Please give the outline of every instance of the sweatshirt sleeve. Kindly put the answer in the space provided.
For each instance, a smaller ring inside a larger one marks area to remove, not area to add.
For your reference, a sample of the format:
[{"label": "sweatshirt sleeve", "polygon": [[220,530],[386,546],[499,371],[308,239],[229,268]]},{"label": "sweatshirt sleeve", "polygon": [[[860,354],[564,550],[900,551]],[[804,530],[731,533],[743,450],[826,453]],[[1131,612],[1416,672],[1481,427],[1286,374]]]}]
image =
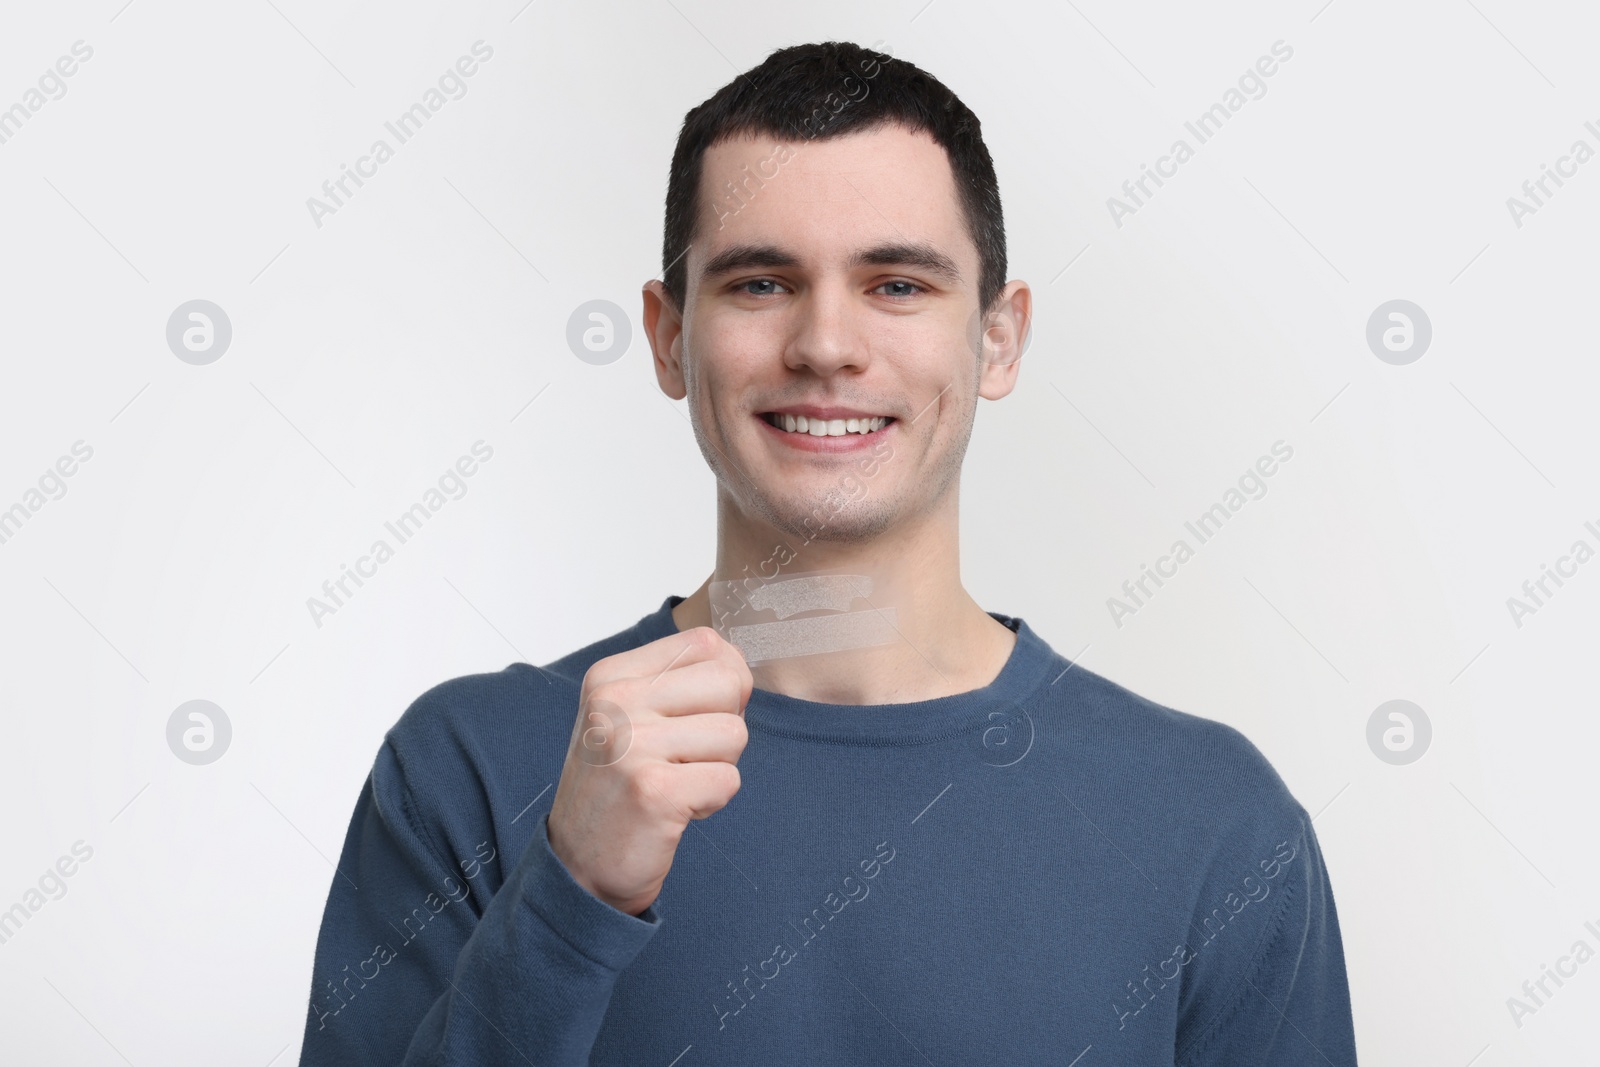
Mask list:
[{"label": "sweatshirt sleeve", "polygon": [[1191,1015],[1180,1028],[1176,1050],[1178,1067],[1218,1067],[1241,1064],[1272,1065],[1307,1064],[1354,1067],[1356,1058],[1351,1007],[1341,936],[1330,880],[1310,819],[1300,809],[1298,826],[1255,874],[1261,886],[1280,870],[1276,907],[1268,909],[1263,929],[1243,945],[1249,946],[1216,975],[1224,989],[1203,1014]]},{"label": "sweatshirt sleeve", "polygon": [[634,959],[660,926],[653,906],[635,918],[600,900],[578,883],[550,848],[545,815],[520,857],[499,857],[491,841],[434,843],[445,836],[423,822],[390,742],[385,742],[358,799],[329,893],[316,945],[309,1013],[300,1063],[304,1067],[367,1064],[535,1063],[543,1067],[586,1064],[620,972]]}]

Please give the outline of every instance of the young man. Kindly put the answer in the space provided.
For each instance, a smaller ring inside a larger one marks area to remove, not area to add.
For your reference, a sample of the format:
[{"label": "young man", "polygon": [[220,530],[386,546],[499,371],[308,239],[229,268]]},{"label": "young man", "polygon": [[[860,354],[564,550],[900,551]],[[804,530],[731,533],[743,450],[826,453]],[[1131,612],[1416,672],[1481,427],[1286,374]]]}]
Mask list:
[{"label": "young man", "polygon": [[645,285],[644,318],[661,389],[688,403],[697,440],[718,481],[718,541],[714,571],[690,597],[671,595],[632,626],[552,663],[454,679],[423,694],[388,734],[355,808],[318,941],[302,1064],[1138,1064],[1354,1064],[1352,1021],[1334,897],[1310,819],[1259,752],[1235,729],[1154,704],[1061,657],[1020,618],[981,610],[959,581],[957,485],[978,397],[1000,400],[1013,388],[1032,307],[1027,285],[1005,280],[1005,244],[996,178],[975,117],[937,79],[906,63],[844,43],[783,48],[687,115],[669,175],[662,281]]}]

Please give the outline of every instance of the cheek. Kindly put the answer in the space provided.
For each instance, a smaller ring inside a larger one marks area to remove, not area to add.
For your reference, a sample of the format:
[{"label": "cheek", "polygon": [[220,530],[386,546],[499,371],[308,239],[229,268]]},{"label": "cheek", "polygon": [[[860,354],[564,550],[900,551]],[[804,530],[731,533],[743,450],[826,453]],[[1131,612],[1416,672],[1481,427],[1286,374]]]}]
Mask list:
[{"label": "cheek", "polygon": [[956,390],[962,388],[977,361],[979,337],[976,323],[946,316],[925,315],[899,322],[891,322],[876,340],[874,349],[902,369],[908,381],[929,382],[938,381],[935,391],[954,381]]},{"label": "cheek", "polygon": [[781,349],[782,340],[774,317],[748,314],[724,314],[699,323],[688,345],[703,377],[725,379],[736,376],[744,377],[767,362],[776,359]]},{"label": "cheek", "polygon": [[772,381],[773,375],[770,369],[762,370],[764,343],[747,328],[703,327],[685,341],[684,379],[689,401],[703,419],[719,418],[726,419],[749,414],[746,410],[753,388]]}]

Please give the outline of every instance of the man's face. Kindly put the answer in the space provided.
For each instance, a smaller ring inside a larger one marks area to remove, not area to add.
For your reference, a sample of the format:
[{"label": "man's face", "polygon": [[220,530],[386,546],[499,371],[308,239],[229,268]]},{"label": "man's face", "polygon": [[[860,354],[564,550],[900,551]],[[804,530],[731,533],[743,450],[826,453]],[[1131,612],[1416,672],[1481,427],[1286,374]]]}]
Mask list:
[{"label": "man's face", "polygon": [[[1009,390],[1016,368],[988,368],[979,356],[978,299],[979,256],[965,226],[947,153],[924,133],[890,126],[828,140],[781,143],[770,137],[721,142],[705,152],[699,230],[686,258],[687,292],[681,330],[656,368],[668,395],[688,398],[695,435],[727,501],[739,512],[800,540],[863,541],[946,500],[957,480],[980,392],[995,399]],[[772,424],[770,413],[825,408],[892,420],[881,430],[818,437],[816,417],[803,435]]]}]

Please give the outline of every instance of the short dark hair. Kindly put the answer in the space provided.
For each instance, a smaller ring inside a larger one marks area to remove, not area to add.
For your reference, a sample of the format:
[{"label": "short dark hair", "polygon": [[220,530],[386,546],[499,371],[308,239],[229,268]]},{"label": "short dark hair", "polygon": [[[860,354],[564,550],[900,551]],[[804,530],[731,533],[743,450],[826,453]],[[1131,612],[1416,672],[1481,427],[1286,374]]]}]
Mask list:
[{"label": "short dark hair", "polygon": [[765,135],[804,141],[831,138],[893,124],[926,133],[947,152],[961,208],[980,259],[979,306],[991,310],[1005,284],[1006,245],[998,183],[977,117],[943,83],[911,63],[848,42],[830,41],[785,47],[772,52],[760,65],[735,78],[685,116],[671,163],[666,200],[662,264],[664,287],[679,311],[684,310],[687,293],[686,252],[695,237],[700,215],[698,193],[704,153],[715,144],[736,137]]}]

